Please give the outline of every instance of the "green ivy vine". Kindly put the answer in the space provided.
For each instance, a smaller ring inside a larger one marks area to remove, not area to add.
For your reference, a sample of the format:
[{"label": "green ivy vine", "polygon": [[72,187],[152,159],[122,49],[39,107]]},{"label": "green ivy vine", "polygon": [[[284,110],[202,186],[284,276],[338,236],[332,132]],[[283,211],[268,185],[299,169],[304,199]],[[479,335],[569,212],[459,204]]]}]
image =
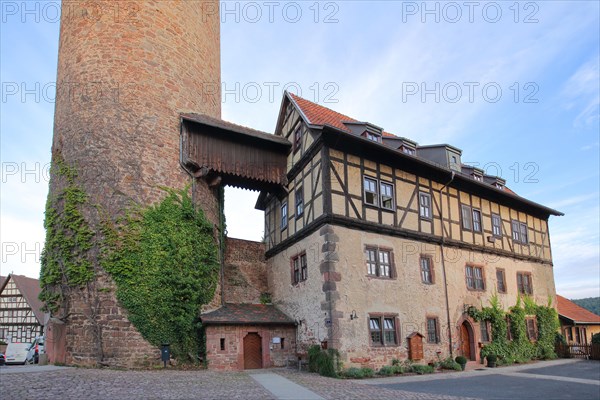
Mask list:
[{"label": "green ivy vine", "polygon": [[[498,362],[503,364],[522,363],[534,359],[551,359],[556,358],[554,347],[556,332],[559,326],[558,315],[550,300],[546,306],[537,305],[531,297],[518,298],[517,303],[506,312],[502,307],[496,294],[490,300],[490,307],[484,307],[480,310],[472,306],[468,309],[467,314],[476,321],[486,321],[490,323],[492,330],[492,341],[481,349],[481,357],[493,354],[499,357]],[[526,315],[535,316],[537,327],[537,337],[535,342],[530,341],[527,335]],[[510,328],[511,341],[506,336]]]},{"label": "green ivy vine", "polygon": [[93,279],[94,273],[90,249],[92,248],[95,234],[83,214],[83,207],[88,201],[88,197],[84,190],[76,184],[77,171],[66,164],[60,155],[55,155],[51,170],[52,176],[57,186],[63,188],[52,197],[49,196],[46,205],[44,225],[46,232],[46,241],[41,257],[40,284],[42,288],[39,298],[44,302],[46,311],[56,312],[61,306],[63,299],[63,287],[81,287]]},{"label": "green ivy vine", "polygon": [[219,264],[213,229],[201,210],[194,206],[187,189],[180,191],[167,189],[168,195],[162,202],[144,209],[134,210],[120,223],[114,225],[104,224],[106,241],[101,264],[117,283],[117,298],[128,311],[128,317],[147,341],[158,346],[165,342],[170,344],[172,355],[182,361],[196,362],[202,345],[199,333],[200,323],[198,317],[200,306],[207,303],[213,298],[218,279]]},{"label": "green ivy vine", "polygon": [[[139,207],[129,210],[124,217],[114,223],[109,217],[103,217],[99,227],[92,227],[83,211],[94,207],[102,215],[101,207],[89,204],[89,196],[77,183],[77,169],[67,165],[60,155],[55,153],[52,168],[53,184],[62,189],[47,200],[45,215],[46,241],[41,260],[40,282],[42,289],[40,296],[47,310],[54,314],[60,310],[70,289],[84,287],[95,278],[95,267],[100,266],[111,275],[117,286],[116,294],[120,303],[128,312],[128,318],[147,341],[156,346],[166,342],[170,344],[173,356],[183,362],[188,361],[196,362],[202,346],[199,317],[200,307],[212,300],[218,281],[219,259],[213,226],[207,220],[202,210],[196,208],[186,188],[180,191],[165,189],[168,195],[160,203],[144,208]],[[225,221],[221,218],[221,235],[223,235]]]}]

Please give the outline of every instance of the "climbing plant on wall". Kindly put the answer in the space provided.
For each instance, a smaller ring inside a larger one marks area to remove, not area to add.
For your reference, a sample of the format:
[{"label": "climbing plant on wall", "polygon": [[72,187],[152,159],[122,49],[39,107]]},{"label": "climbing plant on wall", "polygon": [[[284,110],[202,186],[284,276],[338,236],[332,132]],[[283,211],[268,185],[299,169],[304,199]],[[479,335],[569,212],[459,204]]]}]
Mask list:
[{"label": "climbing plant on wall", "polygon": [[194,206],[187,189],[180,191],[166,189],[169,195],[161,202],[148,208],[131,211],[121,223],[112,226],[104,225],[107,241],[101,266],[110,273],[117,285],[117,296],[120,302],[128,311],[128,318],[148,341],[155,345],[169,343],[174,356],[181,360],[196,361],[200,346],[198,332],[199,325],[198,316],[200,306],[207,303],[212,299],[217,285],[219,266],[213,228],[204,215],[203,211]]},{"label": "climbing plant on wall", "polygon": [[65,163],[60,154],[55,154],[51,170],[54,184],[63,188],[47,199],[44,226],[46,230],[46,241],[41,257],[40,284],[42,288],[40,298],[45,304],[45,309],[54,313],[61,307],[64,295],[64,289],[81,287],[92,280],[94,276],[91,251],[95,234],[83,214],[83,207],[88,201],[88,197],[84,190],[76,183],[77,171]]},{"label": "climbing plant on wall", "polygon": [[[484,346],[481,351],[482,358],[492,353],[499,356],[499,360],[504,363],[525,362],[534,358],[545,359],[555,358],[554,346],[555,334],[559,325],[558,316],[550,300],[546,306],[537,305],[531,297],[518,298],[517,303],[505,313],[496,294],[490,300],[490,307],[484,307],[480,310],[474,307],[468,308],[468,315],[477,321],[486,321],[490,323],[492,328],[492,340],[490,344]],[[537,337],[535,341],[530,341],[527,333],[526,316],[535,316],[537,328]],[[507,338],[509,332],[511,340]]]},{"label": "climbing plant on wall", "polygon": [[[46,241],[41,261],[40,283],[42,288],[40,298],[54,315],[67,304],[64,300],[69,296],[70,291],[85,288],[90,304],[99,307],[96,296],[98,291],[94,279],[99,265],[111,275],[117,286],[117,298],[128,313],[128,317],[145,339],[157,346],[165,342],[170,343],[173,355],[181,360],[196,361],[201,343],[198,316],[201,306],[212,300],[218,281],[218,253],[213,226],[207,221],[202,210],[196,208],[188,194],[188,187],[180,191],[165,189],[167,195],[163,201],[146,208],[137,207],[127,211],[126,216],[115,222],[108,216],[102,217],[101,228],[96,228],[90,224],[85,210],[97,210],[99,215],[103,214],[100,205],[89,205],[89,197],[77,182],[77,170],[66,164],[60,156],[55,154],[52,169],[53,184],[61,188],[47,203],[45,221]],[[98,359],[102,359],[102,331],[97,313],[93,312],[88,316],[92,323],[99,347]],[[224,229],[224,218],[220,224]]]}]

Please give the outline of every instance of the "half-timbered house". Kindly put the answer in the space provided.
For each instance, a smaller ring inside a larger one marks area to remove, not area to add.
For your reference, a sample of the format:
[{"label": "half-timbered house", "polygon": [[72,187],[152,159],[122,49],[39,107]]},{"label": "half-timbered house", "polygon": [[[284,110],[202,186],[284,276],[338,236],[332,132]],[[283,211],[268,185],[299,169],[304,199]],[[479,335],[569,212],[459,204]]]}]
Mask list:
[{"label": "half-timbered house", "polygon": [[0,276],[0,340],[7,342],[19,342],[28,343],[33,341],[36,337],[43,334],[44,325],[44,313],[42,309],[43,304],[38,298],[40,290],[39,280],[23,276],[11,274],[5,278]]},{"label": "half-timbered house", "polygon": [[505,308],[514,305],[519,294],[531,295],[540,304],[555,296],[548,218],[561,213],[518,196],[507,187],[503,179],[462,163],[462,150],[447,144],[420,146],[414,141],[385,132],[381,127],[354,119],[286,92],[274,134],[287,139],[293,145],[287,156],[287,177],[284,190],[276,194],[262,191],[256,207],[265,211],[265,236],[270,290],[276,305],[298,323],[298,344],[325,343],[339,350],[346,365],[366,365],[377,367],[389,363],[390,358],[409,358],[407,337],[423,340],[423,352],[415,358],[430,361],[442,356],[462,354],[472,361],[479,358],[479,347],[491,338],[488,327],[469,318],[465,311],[469,305],[483,305],[496,293]]}]

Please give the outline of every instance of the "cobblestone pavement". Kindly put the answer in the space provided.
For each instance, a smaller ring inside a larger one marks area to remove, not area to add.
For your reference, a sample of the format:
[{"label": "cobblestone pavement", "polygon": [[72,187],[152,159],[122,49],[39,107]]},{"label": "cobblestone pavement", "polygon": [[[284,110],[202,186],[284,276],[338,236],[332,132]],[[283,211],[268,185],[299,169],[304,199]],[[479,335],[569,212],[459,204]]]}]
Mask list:
[{"label": "cobblestone pavement", "polygon": [[0,396],[1,400],[46,399],[75,399],[79,400],[108,399],[240,399],[274,399],[272,395],[245,373],[200,371],[124,371],[76,368],[67,368],[56,371],[37,373],[17,373],[3,374],[0,369]]},{"label": "cobblestone pavement", "polygon": [[[100,369],[66,368],[44,372],[18,372],[14,369],[7,374],[4,366],[0,371],[0,396],[1,400],[24,399],[72,399],[83,400],[106,399],[256,399],[274,399],[273,395],[244,372],[180,371],[171,370],[163,371],[124,371]],[[327,378],[312,374],[283,369],[267,370],[278,374],[311,390],[326,399],[414,399],[421,400],[444,399],[459,399],[454,397],[386,389],[377,386],[360,384],[351,381]]]}]

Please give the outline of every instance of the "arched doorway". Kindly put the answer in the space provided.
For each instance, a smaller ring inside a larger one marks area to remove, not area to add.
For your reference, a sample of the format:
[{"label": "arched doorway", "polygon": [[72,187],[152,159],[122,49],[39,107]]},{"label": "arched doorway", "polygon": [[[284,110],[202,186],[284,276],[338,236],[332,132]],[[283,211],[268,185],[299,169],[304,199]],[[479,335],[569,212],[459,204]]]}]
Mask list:
[{"label": "arched doorway", "polygon": [[463,356],[467,358],[467,360],[476,360],[476,357],[474,345],[474,336],[472,327],[470,323],[465,320],[461,325],[460,333],[461,341],[461,349]]},{"label": "arched doorway", "polygon": [[243,343],[244,369],[259,369],[263,367],[262,358],[262,341],[260,336],[256,333],[248,333],[244,338]]}]

